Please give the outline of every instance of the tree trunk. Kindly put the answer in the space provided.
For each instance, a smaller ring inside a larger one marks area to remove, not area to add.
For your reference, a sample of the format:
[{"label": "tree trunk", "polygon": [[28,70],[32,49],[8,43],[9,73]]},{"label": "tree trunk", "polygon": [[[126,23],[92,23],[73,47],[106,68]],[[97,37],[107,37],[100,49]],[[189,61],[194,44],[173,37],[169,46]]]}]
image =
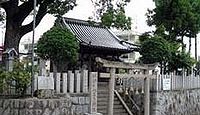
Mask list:
[{"label": "tree trunk", "polygon": [[54,84],[54,88],[56,88],[56,83],[57,71],[57,64],[54,62],[52,62],[53,66],[53,72]]},{"label": "tree trunk", "polygon": [[20,25],[17,14],[19,13],[18,1],[14,0],[16,1],[11,1],[7,2],[1,6],[3,7],[1,8],[4,8],[6,12],[6,30],[4,44],[4,50],[8,49],[9,48],[15,48],[16,51],[20,50],[19,49],[19,44],[21,36],[19,36],[19,31]]},{"label": "tree trunk", "polygon": [[8,48],[15,48],[16,51],[19,52],[19,45],[21,37],[19,34],[19,26],[15,23],[13,19],[9,18],[7,18],[6,29],[5,38],[4,45],[6,49],[3,50],[6,50]]},{"label": "tree trunk", "polygon": [[189,39],[189,53],[191,53],[191,36]]},{"label": "tree trunk", "polygon": [[183,51],[185,46],[184,45],[184,36],[181,36],[182,48],[182,53]]},{"label": "tree trunk", "polygon": [[198,59],[197,54],[197,35],[195,35],[195,58],[196,62],[198,60],[197,57]]}]

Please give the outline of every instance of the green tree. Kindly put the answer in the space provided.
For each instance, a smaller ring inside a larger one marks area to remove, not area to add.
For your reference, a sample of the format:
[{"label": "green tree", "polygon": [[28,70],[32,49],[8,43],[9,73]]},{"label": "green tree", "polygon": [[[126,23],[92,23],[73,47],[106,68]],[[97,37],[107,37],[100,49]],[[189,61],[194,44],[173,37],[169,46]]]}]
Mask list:
[{"label": "green tree", "polygon": [[[147,17],[148,18],[147,22],[149,26],[155,25],[157,29],[156,30],[154,34],[157,34],[171,43],[176,44],[179,46],[177,43],[181,43],[182,49],[180,53],[180,48],[175,46],[174,50],[174,51],[170,53],[172,54],[169,61],[167,62],[169,71],[170,70],[175,70],[178,68],[185,68],[189,69],[195,62],[193,58],[190,57],[191,43],[189,46],[189,52],[188,54],[185,50],[185,46],[183,42],[183,38],[187,36],[190,40],[194,36],[196,40],[197,33],[199,32],[200,28],[200,1],[198,0],[155,0],[156,6],[156,8],[152,10],[148,10]],[[171,45],[173,49],[174,45]]]},{"label": "green tree", "polygon": [[[4,43],[5,49],[8,48],[14,48],[18,51],[21,38],[27,33],[31,31],[32,31],[33,21],[28,24],[24,25],[22,24],[27,17],[33,12],[33,1],[35,0],[10,0],[8,1],[0,4],[0,7],[4,9],[6,13],[6,18],[5,16],[6,22],[6,28],[5,39]],[[61,16],[71,10],[76,6],[76,0],[36,0],[37,2],[37,6],[36,23],[36,27],[40,22],[43,17],[48,13],[53,14],[56,16]],[[119,7],[116,9],[118,9],[128,2],[123,0],[116,4],[112,4],[112,3],[108,1],[113,1],[111,0],[100,0],[100,2],[94,6],[98,6],[98,9],[101,9],[100,13],[95,12],[95,16],[102,17],[102,13],[104,13],[104,10],[107,10],[106,4],[110,3],[113,7]],[[116,15],[125,15],[124,11],[122,10],[118,10],[122,12],[120,12],[116,11]],[[121,22],[118,20],[123,20],[124,18],[122,19],[115,19],[116,23],[117,23]],[[121,24],[117,24],[117,26],[121,26]],[[129,26],[129,23],[124,25]],[[129,18],[125,20],[130,20]]]},{"label": "green tree", "polygon": [[170,63],[167,65],[169,65],[168,67],[169,71],[177,71],[179,67],[180,68],[184,68],[188,70],[190,70],[192,66],[196,63],[195,59],[191,58],[190,53],[185,52],[185,50],[181,51],[182,52],[178,51],[177,50],[176,54],[173,53],[171,58],[168,63]]},{"label": "green tree", "polygon": [[[141,49],[140,53],[142,56],[140,59],[142,63],[150,64],[158,62],[160,63],[162,70],[161,72],[164,71],[164,73],[177,70],[179,68],[184,68],[189,69],[195,63],[194,59],[190,57],[190,54],[185,52],[185,50],[183,51],[179,51],[180,46],[179,43],[171,41],[165,40],[167,39],[163,38],[168,36],[164,34],[163,35],[162,30],[157,30],[157,31],[153,33],[156,35],[151,36],[145,33],[140,37]],[[162,33],[157,33],[160,32]]]},{"label": "green tree", "polygon": [[158,28],[161,24],[162,25],[166,28],[166,32],[168,32],[170,36],[168,37],[171,39],[180,41],[178,37],[182,37],[181,38],[182,41],[184,36],[189,37],[195,37],[198,32],[200,29],[200,11],[199,9],[200,5],[200,1],[198,0],[163,0],[165,1],[159,0],[155,0],[156,4],[156,8],[152,10],[149,10],[147,16],[148,20],[147,21],[150,26],[154,25]]},{"label": "green tree", "polygon": [[0,71],[0,92],[5,92],[9,90],[7,90],[10,86],[15,88],[16,92],[20,95],[18,96],[24,96],[25,92],[26,94],[26,89],[27,89],[29,85],[30,87],[31,78],[30,71],[28,71],[29,65],[24,61],[15,60],[14,63],[13,71],[7,72],[9,71],[4,71],[2,68]]},{"label": "green tree", "polygon": [[[20,41],[22,36],[31,31],[32,31],[33,21],[25,25],[23,25],[24,20],[32,13],[33,9],[33,4],[34,0],[28,0],[21,3],[20,0],[9,0],[9,1],[2,3],[1,3],[0,7],[4,9],[6,13],[6,18],[5,16],[6,22],[6,27],[5,40],[4,42],[5,48],[14,48],[18,51]],[[36,26],[40,23],[41,19],[48,13],[50,13],[56,15],[62,15],[69,11],[70,9],[71,11],[76,4],[76,0],[36,0],[37,2],[37,7],[36,22]]]},{"label": "green tree", "polygon": [[161,66],[161,67],[165,68],[167,63],[170,58],[171,54],[170,47],[171,44],[166,40],[159,36],[154,36],[152,37],[146,38],[141,44],[141,49],[140,53],[142,56],[140,59],[142,63],[149,64],[156,63],[158,62]]},{"label": "green tree", "polygon": [[62,68],[63,63],[64,64],[75,63],[78,57],[78,53],[79,45],[75,37],[67,28],[62,27],[58,24],[54,26],[49,30],[42,35],[42,36],[39,40],[37,46],[37,50],[38,56],[39,56],[44,59],[49,59],[53,62],[54,72],[57,72],[57,68],[60,64]]},{"label": "green tree", "polygon": [[118,1],[112,0],[92,0],[93,3],[95,7],[95,16],[91,18],[94,19],[96,19],[101,21],[103,25],[104,25],[110,28],[111,27],[117,28],[118,29],[127,30],[131,29],[131,18],[126,16],[125,13],[125,6],[131,1],[129,0],[122,0]]}]

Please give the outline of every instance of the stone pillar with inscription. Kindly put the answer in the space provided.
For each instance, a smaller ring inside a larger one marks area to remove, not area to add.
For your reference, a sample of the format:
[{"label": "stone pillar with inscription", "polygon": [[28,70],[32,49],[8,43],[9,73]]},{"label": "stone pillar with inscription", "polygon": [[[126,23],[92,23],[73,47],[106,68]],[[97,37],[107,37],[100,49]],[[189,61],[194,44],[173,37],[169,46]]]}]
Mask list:
[{"label": "stone pillar with inscription", "polygon": [[89,113],[85,113],[85,115],[103,115],[101,113],[97,113],[97,88],[98,90],[97,86],[98,80],[97,76],[97,72],[90,72],[90,74],[89,78],[90,76],[89,81],[90,85],[89,88],[90,96],[90,100]]}]

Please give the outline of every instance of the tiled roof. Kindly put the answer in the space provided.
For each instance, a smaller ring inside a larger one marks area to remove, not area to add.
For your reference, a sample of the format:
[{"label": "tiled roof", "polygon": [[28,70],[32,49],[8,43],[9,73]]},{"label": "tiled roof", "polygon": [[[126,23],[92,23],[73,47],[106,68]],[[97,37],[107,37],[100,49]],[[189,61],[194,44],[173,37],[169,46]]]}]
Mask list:
[{"label": "tiled roof", "polygon": [[135,46],[133,46],[129,47],[128,45],[124,45],[120,39],[111,32],[108,28],[104,27],[97,23],[90,24],[88,21],[79,20],[75,19],[67,18],[63,18],[63,21],[66,26],[73,32],[79,41],[81,43],[84,45],[89,45],[94,47],[107,48],[116,49],[121,50],[130,51],[134,50],[131,48]]}]

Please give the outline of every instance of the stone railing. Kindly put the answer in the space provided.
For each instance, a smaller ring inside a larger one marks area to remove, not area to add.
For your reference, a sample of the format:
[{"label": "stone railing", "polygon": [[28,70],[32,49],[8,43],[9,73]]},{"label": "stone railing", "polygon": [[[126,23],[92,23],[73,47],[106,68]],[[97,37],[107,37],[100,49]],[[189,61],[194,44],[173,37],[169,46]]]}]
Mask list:
[{"label": "stone railing", "polygon": [[36,89],[36,90],[45,89],[51,89],[55,90],[55,94],[59,94],[74,93],[89,93],[89,87],[88,78],[89,80],[88,70],[84,70],[80,71],[79,70],[75,70],[75,72],[69,71],[66,73],[56,73],[56,75],[55,75],[52,73],[51,72],[49,76],[40,76],[36,77],[35,81]]},{"label": "stone railing", "polygon": [[157,76],[150,79],[150,87],[151,91],[155,91],[172,90],[180,90],[193,89],[200,88],[200,76],[185,76],[169,75],[157,75]]}]

